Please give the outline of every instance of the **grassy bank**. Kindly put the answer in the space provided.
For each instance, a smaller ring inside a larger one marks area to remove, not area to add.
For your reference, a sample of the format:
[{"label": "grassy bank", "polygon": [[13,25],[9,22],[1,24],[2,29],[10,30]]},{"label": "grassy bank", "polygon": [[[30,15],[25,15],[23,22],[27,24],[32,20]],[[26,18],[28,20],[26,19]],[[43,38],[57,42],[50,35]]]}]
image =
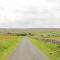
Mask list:
[{"label": "grassy bank", "polygon": [[7,60],[8,58],[17,47],[22,41],[22,37],[20,36],[11,36],[5,35],[7,36],[3,35],[0,35],[0,60]]},{"label": "grassy bank", "polygon": [[50,43],[44,42],[44,41],[32,38],[30,38],[31,42],[37,47],[41,50],[43,51],[41,52],[44,52],[50,59],[51,60],[60,60],[60,45]]}]

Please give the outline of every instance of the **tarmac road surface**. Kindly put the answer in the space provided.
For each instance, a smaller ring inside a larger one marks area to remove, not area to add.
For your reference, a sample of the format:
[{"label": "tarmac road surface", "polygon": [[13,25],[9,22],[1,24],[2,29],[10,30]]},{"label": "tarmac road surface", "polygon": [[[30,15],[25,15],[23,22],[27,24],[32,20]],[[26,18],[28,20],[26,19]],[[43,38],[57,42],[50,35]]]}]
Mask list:
[{"label": "tarmac road surface", "polygon": [[29,37],[24,37],[23,41],[20,45],[12,55],[13,56],[10,56],[9,60],[49,60],[47,56],[44,56],[46,55],[42,53],[44,52],[41,52],[38,48],[33,45],[29,39]]}]

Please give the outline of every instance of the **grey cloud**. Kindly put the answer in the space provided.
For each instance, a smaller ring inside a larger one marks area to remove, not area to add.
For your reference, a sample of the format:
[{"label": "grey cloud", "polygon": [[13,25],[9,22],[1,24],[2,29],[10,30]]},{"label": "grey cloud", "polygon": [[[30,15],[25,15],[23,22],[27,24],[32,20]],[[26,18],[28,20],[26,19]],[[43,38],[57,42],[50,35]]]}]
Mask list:
[{"label": "grey cloud", "polygon": [[39,13],[42,14],[47,14],[49,12],[47,8],[43,8],[41,12]]},{"label": "grey cloud", "polygon": [[48,2],[60,2],[60,0],[45,0]]},{"label": "grey cloud", "polygon": [[2,10],[6,9],[4,7],[0,6],[0,9]]},{"label": "grey cloud", "polygon": [[[22,9],[14,9],[12,12],[13,12],[15,21],[8,21],[8,22],[5,22],[0,24],[0,27],[3,27],[4,26],[4,27],[59,27],[60,26],[60,22],[59,21],[60,20],[60,16],[59,15],[60,14],[60,7],[58,5],[60,4],[56,3],[57,0],[45,0],[50,3],[46,5],[48,5],[51,4],[51,7],[49,6],[48,7],[43,7],[41,8],[39,6],[40,10],[38,9],[38,7],[35,6],[29,6],[30,7],[22,8]],[[1,9],[3,9],[2,7]],[[57,16],[59,16],[59,18]],[[53,4],[53,6],[52,5]],[[50,1],[50,2],[49,1]],[[51,3],[52,3],[52,4]],[[54,3],[54,4],[53,3]],[[56,4],[55,3],[56,3]],[[57,17],[57,18],[56,17]]]},{"label": "grey cloud", "polygon": [[21,9],[14,9],[12,12],[15,14],[20,13],[21,15],[22,11]]},{"label": "grey cloud", "polygon": [[27,13],[30,13],[35,15],[39,14],[39,12],[37,8],[38,7],[31,6],[30,8],[29,6]]}]

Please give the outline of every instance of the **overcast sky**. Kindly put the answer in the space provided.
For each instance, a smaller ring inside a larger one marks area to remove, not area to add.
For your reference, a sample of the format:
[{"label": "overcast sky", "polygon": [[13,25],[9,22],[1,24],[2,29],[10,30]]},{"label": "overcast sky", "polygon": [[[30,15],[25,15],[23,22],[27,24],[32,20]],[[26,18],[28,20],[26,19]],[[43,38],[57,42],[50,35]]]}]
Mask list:
[{"label": "overcast sky", "polygon": [[0,28],[60,28],[60,0],[0,0]]}]

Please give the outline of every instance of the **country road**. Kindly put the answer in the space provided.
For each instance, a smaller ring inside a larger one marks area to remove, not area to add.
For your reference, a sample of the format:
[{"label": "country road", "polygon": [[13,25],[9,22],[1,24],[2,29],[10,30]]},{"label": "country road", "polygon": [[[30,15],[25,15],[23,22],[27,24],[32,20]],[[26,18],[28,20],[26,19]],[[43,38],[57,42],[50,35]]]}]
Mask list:
[{"label": "country road", "polygon": [[47,56],[46,56],[39,50],[31,43],[28,37],[25,37],[23,40],[23,41],[20,45],[12,55],[13,56],[10,56],[9,60],[49,60]]}]

